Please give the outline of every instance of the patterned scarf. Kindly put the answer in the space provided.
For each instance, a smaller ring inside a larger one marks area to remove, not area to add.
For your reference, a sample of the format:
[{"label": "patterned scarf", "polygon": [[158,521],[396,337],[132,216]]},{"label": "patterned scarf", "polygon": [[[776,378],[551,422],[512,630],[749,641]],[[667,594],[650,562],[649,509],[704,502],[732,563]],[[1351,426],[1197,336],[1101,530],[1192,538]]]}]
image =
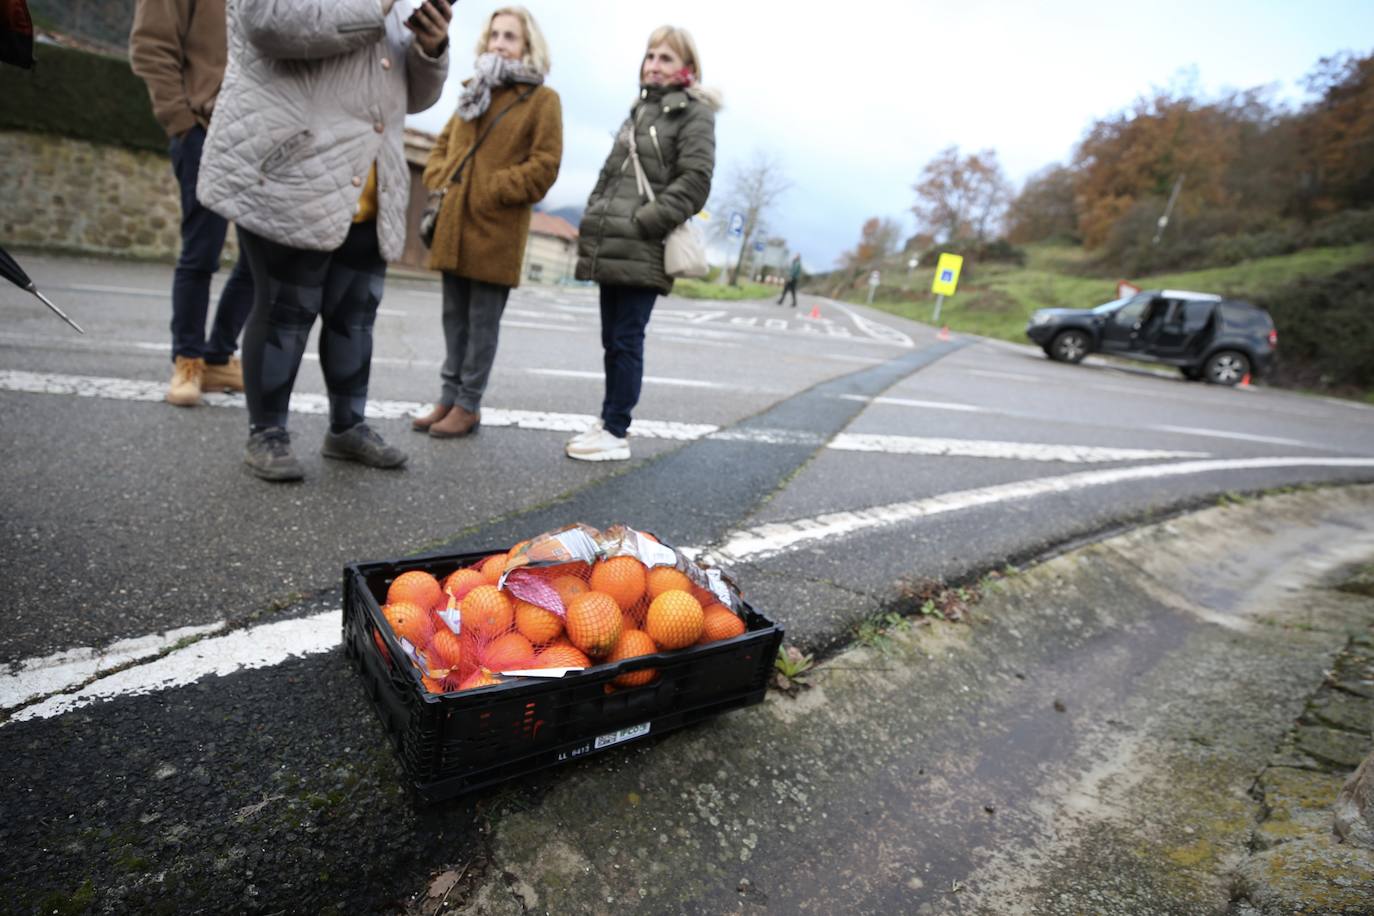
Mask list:
[{"label": "patterned scarf", "polygon": [[490,106],[492,90],[503,85],[517,84],[538,85],[544,82],[544,76],[528,69],[522,61],[512,61],[494,52],[487,52],[478,57],[475,64],[474,75],[466,84],[458,102],[457,113],[464,120],[470,122],[481,116]]}]

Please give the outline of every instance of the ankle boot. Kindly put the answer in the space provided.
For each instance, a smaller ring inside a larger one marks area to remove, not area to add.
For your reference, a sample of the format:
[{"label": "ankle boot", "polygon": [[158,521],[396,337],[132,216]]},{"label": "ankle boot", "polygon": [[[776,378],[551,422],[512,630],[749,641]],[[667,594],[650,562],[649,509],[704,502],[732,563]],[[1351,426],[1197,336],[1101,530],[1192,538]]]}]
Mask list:
[{"label": "ankle boot", "polygon": [[454,406],[450,405],[436,404],[430,412],[420,417],[412,418],[412,430],[420,432],[424,432],[429,430],[431,426],[448,415]]},{"label": "ankle boot", "polygon": [[429,435],[434,438],[453,438],[465,436],[475,431],[480,423],[480,412],[471,412],[459,405],[454,405],[449,413],[442,419],[432,424],[429,429]]}]

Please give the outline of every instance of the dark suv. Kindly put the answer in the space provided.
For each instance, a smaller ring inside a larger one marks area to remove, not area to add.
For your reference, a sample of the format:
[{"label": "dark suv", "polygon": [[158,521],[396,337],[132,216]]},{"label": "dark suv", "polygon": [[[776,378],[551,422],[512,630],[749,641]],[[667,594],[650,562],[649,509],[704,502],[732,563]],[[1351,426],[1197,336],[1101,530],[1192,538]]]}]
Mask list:
[{"label": "dark suv", "polygon": [[1268,311],[1248,303],[1205,293],[1175,290],[1149,290],[1090,309],[1041,309],[1032,314],[1025,333],[1053,359],[1075,364],[1093,351],[1176,365],[1187,379],[1234,386],[1248,376],[1258,377],[1268,372],[1277,348],[1277,332]]}]

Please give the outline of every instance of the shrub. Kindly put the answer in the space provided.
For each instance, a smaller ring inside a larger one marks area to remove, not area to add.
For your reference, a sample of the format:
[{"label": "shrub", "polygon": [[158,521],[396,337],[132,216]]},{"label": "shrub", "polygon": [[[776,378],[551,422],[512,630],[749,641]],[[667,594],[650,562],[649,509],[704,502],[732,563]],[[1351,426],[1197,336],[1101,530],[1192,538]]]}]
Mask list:
[{"label": "shrub", "polygon": [[1374,265],[1363,265],[1326,276],[1295,282],[1255,301],[1269,309],[1279,333],[1279,361],[1275,380],[1281,384],[1326,389],[1374,389]]}]

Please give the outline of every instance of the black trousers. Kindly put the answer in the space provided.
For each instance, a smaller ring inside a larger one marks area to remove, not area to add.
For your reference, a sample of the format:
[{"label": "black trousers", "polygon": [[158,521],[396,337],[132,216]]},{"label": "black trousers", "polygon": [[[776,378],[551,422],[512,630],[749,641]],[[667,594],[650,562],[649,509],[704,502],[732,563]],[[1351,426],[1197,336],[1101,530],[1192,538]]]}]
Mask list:
[{"label": "black trousers", "polygon": [[329,400],[331,430],[339,433],[364,421],[376,314],[383,293],[386,265],[379,252],[375,222],[354,223],[340,247],[332,252],[293,249],[238,227],[239,246],[247,258],[254,278],[255,301],[244,331],[242,349],[245,395],[252,430],[287,426],[290,395],[316,316],[322,320],[318,351]]},{"label": "black trousers", "polygon": [[631,413],[639,399],[642,385],[645,332],[658,292],[655,288],[601,285],[600,290],[600,305],[605,391],[601,415],[605,429],[613,435],[624,439],[631,422]]}]

